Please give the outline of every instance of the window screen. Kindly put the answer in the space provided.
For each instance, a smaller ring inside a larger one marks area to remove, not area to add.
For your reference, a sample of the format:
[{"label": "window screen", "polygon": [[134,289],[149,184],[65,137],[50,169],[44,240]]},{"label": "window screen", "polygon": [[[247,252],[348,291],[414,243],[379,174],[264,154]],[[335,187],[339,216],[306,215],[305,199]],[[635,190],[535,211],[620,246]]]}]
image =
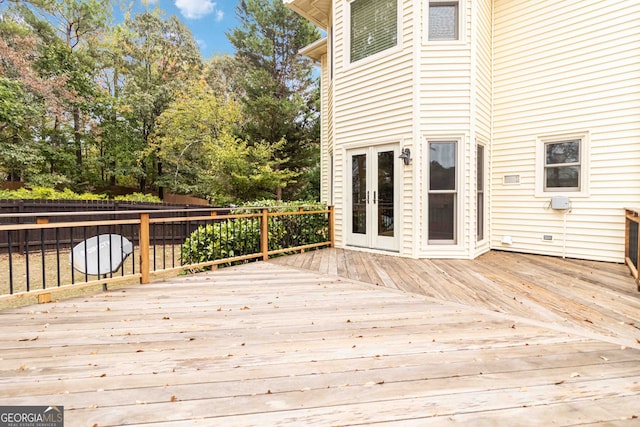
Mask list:
[{"label": "window screen", "polygon": [[429,5],[429,40],[458,40],[458,2],[436,2],[432,1]]},{"label": "window screen", "polygon": [[350,61],[354,62],[372,55],[397,45],[397,26],[398,21],[397,0],[356,0],[351,3],[351,32]]}]

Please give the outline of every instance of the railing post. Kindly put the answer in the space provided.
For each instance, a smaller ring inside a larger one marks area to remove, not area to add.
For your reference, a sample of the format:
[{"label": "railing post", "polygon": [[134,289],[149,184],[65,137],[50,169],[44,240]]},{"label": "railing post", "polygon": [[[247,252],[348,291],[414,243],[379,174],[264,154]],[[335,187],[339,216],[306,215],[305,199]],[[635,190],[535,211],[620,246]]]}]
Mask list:
[{"label": "railing post", "polygon": [[[638,228],[638,235],[636,245],[637,243],[636,256],[636,264],[638,267],[636,271],[640,270],[640,221],[636,221]],[[640,273],[637,273],[636,280],[637,287],[637,291],[640,292]]]},{"label": "railing post", "polygon": [[624,252],[625,262],[630,256],[630,218],[629,220],[630,211],[625,209],[625,254]]},{"label": "railing post", "polygon": [[260,245],[262,256],[264,261],[268,260],[269,257],[268,253],[269,249],[268,244],[268,208],[262,208],[262,212],[260,228]]},{"label": "railing post", "polygon": [[335,240],[334,227],[335,215],[334,206],[328,206],[329,213],[328,214],[329,237],[330,243],[330,247],[333,248],[335,247]]},{"label": "railing post", "polygon": [[140,270],[141,274],[140,281],[141,284],[148,284],[150,281],[150,262],[149,258],[150,254],[150,244],[149,221],[149,213],[140,213],[140,231],[139,235],[140,255]]},{"label": "railing post", "polygon": [[[298,212],[300,212],[300,213],[304,212],[304,206],[303,208],[302,206],[298,208]],[[300,252],[301,253],[305,253],[305,249],[301,249]],[[302,222],[305,220],[301,219],[300,222]],[[299,245],[299,242],[298,243]]]}]

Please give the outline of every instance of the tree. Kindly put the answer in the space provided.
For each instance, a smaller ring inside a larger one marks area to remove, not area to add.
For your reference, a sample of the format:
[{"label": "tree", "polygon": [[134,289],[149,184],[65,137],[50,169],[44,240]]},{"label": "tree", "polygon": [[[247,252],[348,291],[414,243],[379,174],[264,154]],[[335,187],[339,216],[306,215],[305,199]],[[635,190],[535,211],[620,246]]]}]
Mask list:
[{"label": "tree", "polygon": [[[22,120],[29,125],[20,129],[12,127],[13,153],[30,152],[28,173],[24,170],[19,174],[20,178],[52,185],[62,183],[81,182],[83,169],[76,166],[83,163],[83,150],[89,151],[87,144],[90,140],[88,107],[95,92],[93,73],[95,66],[93,47],[100,34],[109,14],[109,4],[98,0],[26,0],[22,1],[11,1],[0,18],[0,53],[3,59],[0,63],[0,75],[21,87],[23,98],[28,100],[29,110],[38,110],[38,115],[30,115],[28,120]],[[11,179],[18,175],[16,171],[11,171]],[[67,155],[70,149],[76,157]]]},{"label": "tree", "polygon": [[46,105],[48,110],[59,111],[63,102],[73,97],[66,87],[67,76],[62,75],[44,76],[39,73],[36,65],[42,54],[41,48],[43,41],[36,30],[43,25],[35,16],[32,8],[27,6],[32,2],[12,0],[0,16],[0,75],[20,84],[25,92],[29,93]]},{"label": "tree", "polygon": [[[94,71],[96,67],[95,45],[102,34],[110,14],[109,3],[99,0],[38,0],[32,2],[40,7],[34,10],[40,20],[34,25],[44,42],[42,58],[38,61],[41,74],[57,76],[61,73],[67,76],[66,86],[73,95],[67,104],[72,123],[76,165],[82,165],[83,135],[87,120],[85,116],[88,106],[88,102],[95,93]],[[58,115],[56,122],[65,120]]]},{"label": "tree", "polygon": [[[319,38],[320,34],[310,23],[284,6],[282,0],[241,0],[236,10],[241,25],[226,36],[237,50],[237,56],[249,66],[243,81],[243,109],[248,119],[240,134],[253,144],[262,141],[283,141],[280,148],[276,150],[274,160],[294,175],[306,171],[311,165],[309,160],[314,158],[313,152],[318,149],[318,135],[313,132],[318,128],[314,124],[319,118],[315,109],[318,93],[315,89],[317,85],[312,75],[312,66],[309,60],[298,54],[298,50]],[[281,199],[284,193],[279,189],[276,193],[276,198]],[[295,192],[289,191],[285,196],[292,196]]]},{"label": "tree", "polygon": [[290,177],[290,172],[278,171],[272,158],[274,150],[279,148],[277,144],[271,144],[263,142],[251,146],[234,136],[234,127],[241,118],[240,106],[236,101],[218,96],[204,80],[193,82],[158,118],[151,146],[164,166],[164,174],[159,177],[159,183],[176,192],[193,194],[213,200],[218,205],[264,197],[274,192],[278,186],[282,186]]},{"label": "tree", "polygon": [[21,2],[10,1],[0,16],[0,74],[2,81],[2,105],[0,115],[0,167],[10,180],[32,180],[40,178],[42,182],[53,183],[66,180],[53,170],[53,164],[49,163],[49,173],[43,175],[43,168],[46,168],[47,154],[50,149],[47,139],[52,133],[50,129],[53,117],[64,114],[67,103],[77,98],[67,84],[71,78],[64,68],[58,67],[58,73],[46,72],[42,65],[47,63],[47,42],[55,38],[51,25],[36,16],[40,11],[39,7],[50,7],[52,2],[43,0]]},{"label": "tree", "polygon": [[[162,162],[158,161],[156,150],[147,150],[150,146],[150,138],[154,131],[158,118],[175,98],[176,94],[193,78],[200,74],[201,58],[198,47],[190,31],[174,16],[167,19],[162,18],[158,11],[147,11],[125,19],[124,54],[128,61],[124,67],[127,75],[124,85],[124,96],[129,107],[129,118],[134,125],[141,145],[145,148],[145,155],[140,161],[145,174],[140,177],[140,190],[144,191],[148,184],[154,184],[157,177],[162,176],[163,172]],[[158,186],[160,197],[162,197],[162,187]]]},{"label": "tree", "polygon": [[218,97],[227,100],[232,99],[235,101],[240,102],[245,95],[243,88],[243,80],[247,64],[237,57],[226,54],[211,57],[204,65],[203,77],[207,83]]}]

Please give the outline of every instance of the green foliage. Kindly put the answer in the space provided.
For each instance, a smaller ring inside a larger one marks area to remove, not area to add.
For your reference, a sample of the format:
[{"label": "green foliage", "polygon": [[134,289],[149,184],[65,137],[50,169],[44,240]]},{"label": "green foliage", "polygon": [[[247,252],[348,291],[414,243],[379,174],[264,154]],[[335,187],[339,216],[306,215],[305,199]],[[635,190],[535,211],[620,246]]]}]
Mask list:
[{"label": "green foliage", "polygon": [[123,96],[126,100],[128,109],[125,115],[135,130],[138,141],[144,147],[138,160],[142,166],[141,188],[150,185],[162,188],[156,181],[163,175],[163,164],[157,157],[157,150],[153,150],[151,139],[156,127],[158,119],[190,81],[200,75],[201,56],[196,42],[188,28],[174,16],[165,19],[156,11],[146,11],[125,20],[122,36],[124,48],[123,55],[128,59],[124,65],[126,80],[123,86]]},{"label": "green foliage", "polygon": [[[82,193],[77,193],[67,188],[61,191],[50,187],[42,187],[24,188],[13,190],[0,190],[0,199],[23,200],[45,199],[46,200],[105,200],[109,198],[104,194]],[[132,194],[121,196],[116,196],[113,200],[123,201],[153,203],[161,203],[162,201],[156,196],[150,194],[132,193]]]},{"label": "green foliage", "polygon": [[162,200],[158,197],[154,195],[150,194],[145,194],[136,192],[131,194],[118,196],[114,197],[114,200],[119,201],[141,202],[142,203],[162,203]]},{"label": "green foliage", "polygon": [[[207,262],[232,257],[255,254],[260,253],[260,221],[255,218],[239,218],[218,221],[199,227],[187,238],[181,248],[182,264],[189,264]],[[329,237],[327,214],[311,214],[307,215],[273,216],[269,218],[269,250],[276,250],[328,241]],[[326,205],[319,203],[299,201],[295,202],[286,202],[271,200],[262,200],[247,203],[240,207],[233,210],[233,213],[242,214],[260,212],[260,208],[268,208],[270,212],[296,212],[301,209],[307,211],[322,210],[326,209]]]},{"label": "green foliage", "polygon": [[[243,97],[243,112],[247,118],[240,131],[241,138],[254,143],[259,141],[280,142],[280,146],[274,152],[274,159],[280,164],[280,168],[293,172],[295,177],[301,175],[310,167],[319,147],[319,135],[316,124],[319,120],[317,100],[319,96],[318,85],[312,75],[312,65],[309,59],[299,55],[299,50],[321,37],[319,31],[306,20],[287,8],[281,0],[241,0],[236,10],[241,25],[228,34],[228,38],[237,50],[237,57],[247,65],[242,81]],[[292,180],[284,187],[279,187],[276,192],[277,198],[292,198],[296,196],[297,184]]]},{"label": "green foliage", "polygon": [[61,191],[46,187],[36,187],[32,188],[22,188],[15,190],[0,190],[0,199],[18,199],[31,200],[36,199],[59,200],[103,200],[107,198],[106,195],[86,193],[76,193],[69,189],[65,189]]},{"label": "green foliage", "polygon": [[0,179],[23,182],[33,187],[99,188],[116,185],[139,188],[141,192],[168,187],[173,192],[205,197],[220,205],[260,198],[314,196],[306,188],[318,155],[318,85],[312,75],[310,61],[298,54],[299,49],[319,37],[318,30],[283,5],[282,0],[250,0],[239,2],[240,26],[228,35],[238,49],[238,55],[214,57],[203,66],[197,44],[187,27],[175,16],[167,17],[152,7],[141,13],[133,13],[131,3],[120,25],[109,25],[112,7],[126,2],[91,0],[0,0]]},{"label": "green foliage", "polygon": [[241,119],[240,105],[235,100],[218,97],[205,81],[201,80],[188,86],[182,95],[171,104],[157,120],[157,126],[150,146],[163,166],[163,174],[157,179],[160,184],[175,192],[191,194],[212,200],[217,206],[275,194],[276,189],[284,187],[294,178],[295,173],[279,167],[280,163],[273,160],[275,151],[281,148],[283,142],[271,143],[260,141],[250,145],[234,136],[234,127]]},{"label": "green foliage", "polygon": [[29,94],[24,85],[17,81],[0,77],[0,131],[10,127],[16,130],[25,129],[28,125],[28,121],[33,120],[37,112],[37,110],[31,102]]},{"label": "green foliage", "polygon": [[273,199],[261,199],[259,200],[249,201],[242,204],[233,210],[234,213],[244,213],[255,212],[256,209],[264,208],[268,208],[270,212],[287,212],[296,211],[302,208],[307,211],[312,210],[323,210],[327,208],[326,204],[311,200],[288,201],[286,202]]},{"label": "green foliage", "polygon": [[181,256],[182,264],[192,264],[245,255],[260,253],[260,242],[259,238],[260,230],[259,221],[255,220],[238,218],[239,219],[225,220],[198,227],[185,241],[181,247]]}]

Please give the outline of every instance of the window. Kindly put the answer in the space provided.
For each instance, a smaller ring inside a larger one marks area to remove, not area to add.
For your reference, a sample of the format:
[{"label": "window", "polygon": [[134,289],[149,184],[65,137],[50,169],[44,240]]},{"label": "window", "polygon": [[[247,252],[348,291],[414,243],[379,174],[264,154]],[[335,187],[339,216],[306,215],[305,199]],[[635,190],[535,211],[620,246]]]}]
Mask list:
[{"label": "window", "polygon": [[398,33],[398,0],[353,0],[350,5],[351,28],[350,47],[350,61],[354,62],[372,55],[397,45]]},{"label": "window", "polygon": [[428,229],[428,238],[430,242],[455,243],[456,237],[457,183],[457,174],[456,170],[457,158],[457,141],[439,141],[437,142],[429,142],[429,160]]},{"label": "window", "polygon": [[485,217],[484,212],[484,173],[484,146],[480,145],[477,145],[477,170],[476,187],[477,207],[476,205],[477,213],[477,231],[476,240],[479,242],[484,240],[484,221]]},{"label": "window", "polygon": [[544,143],[544,191],[581,191],[581,139],[574,140],[547,142]]},{"label": "window", "polygon": [[455,40],[459,40],[459,1],[439,1],[429,0],[429,13],[428,38],[430,41]]}]

